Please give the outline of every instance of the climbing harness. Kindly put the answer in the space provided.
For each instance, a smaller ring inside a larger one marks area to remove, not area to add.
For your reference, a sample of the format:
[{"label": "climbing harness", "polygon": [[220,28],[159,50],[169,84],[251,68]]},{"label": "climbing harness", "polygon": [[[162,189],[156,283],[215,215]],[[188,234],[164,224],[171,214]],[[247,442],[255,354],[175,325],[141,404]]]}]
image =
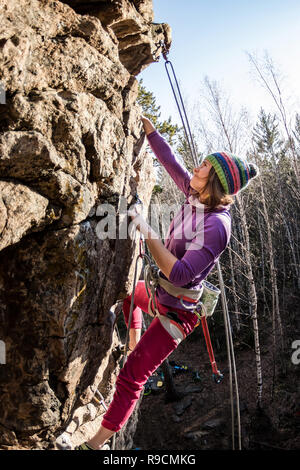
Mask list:
[{"label": "climbing harness", "polygon": [[[222,381],[223,376],[218,369],[216,363],[211,342],[207,321],[207,316],[212,316],[218,301],[220,290],[207,281],[203,281],[203,285],[201,290],[196,290],[177,287],[161,277],[159,269],[154,264],[148,263],[145,279],[145,285],[150,285],[149,302],[149,311],[151,308],[151,303],[154,298],[155,300],[155,290],[159,284],[167,292],[171,295],[179,299],[181,304],[184,308],[192,311],[198,318],[201,323],[212,368],[214,381],[218,384]],[[183,302],[187,301],[195,305],[188,305]],[[155,309],[157,314],[159,314],[158,310]]]},{"label": "climbing harness", "polygon": [[[236,395],[236,401],[238,428],[238,447],[241,451],[241,433],[240,414],[239,401],[238,384],[236,371],[234,351],[229,314],[226,300],[225,289],[221,270],[219,261],[217,261],[218,278],[221,290],[221,298],[223,311],[226,339],[227,353],[229,369],[230,387],[231,414],[232,422],[232,448],[235,449],[234,424],[234,410],[233,395],[232,372],[232,366],[234,372]],[[165,66],[169,80],[177,106],[190,151],[192,159],[195,165],[198,166],[198,159],[189,125],[188,120],[177,79],[172,63],[167,57],[168,51],[163,41],[159,43],[162,48],[162,54],[165,61]],[[201,317],[202,326],[207,333],[206,340],[208,346],[210,342],[208,328],[206,330],[206,314]],[[171,77],[169,73],[168,67],[171,69],[175,85],[173,85]],[[180,100],[178,100],[175,92],[177,91]],[[211,360],[214,358],[211,355]],[[211,349],[210,354],[213,353]]]},{"label": "climbing harness", "polygon": [[[212,315],[217,304],[220,290],[207,281],[203,281],[203,287],[199,290],[189,289],[175,286],[165,279],[161,277],[159,268],[152,262],[150,258],[143,250],[144,239],[142,234],[140,234],[140,251],[139,256],[136,261],[135,269],[133,293],[132,293],[130,310],[125,345],[125,354],[127,355],[128,344],[127,343],[131,322],[133,306],[133,301],[136,279],[137,264],[139,257],[143,258],[145,263],[144,268],[144,276],[146,291],[149,297],[148,312],[153,316],[158,315],[164,327],[171,333],[166,323],[174,324],[179,330],[181,328],[177,321],[172,318],[172,312],[167,312],[167,317],[160,315],[156,302],[155,293],[158,286],[162,287],[171,295],[179,299],[184,310],[188,309],[197,316],[202,326],[208,352],[212,368],[214,381],[218,384],[222,381],[223,376],[217,367],[210,338],[206,317]],[[186,336],[183,330],[182,340]],[[191,303],[192,305],[185,304],[184,301]]]}]

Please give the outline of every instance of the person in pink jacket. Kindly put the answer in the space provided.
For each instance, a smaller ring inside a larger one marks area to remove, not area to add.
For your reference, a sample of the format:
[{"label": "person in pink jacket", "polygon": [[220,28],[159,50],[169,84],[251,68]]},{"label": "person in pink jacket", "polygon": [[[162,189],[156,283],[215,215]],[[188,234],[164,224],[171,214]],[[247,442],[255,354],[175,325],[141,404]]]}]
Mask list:
[{"label": "person in pink jacket", "polygon": [[[199,290],[202,282],[213,268],[229,242],[231,233],[230,205],[234,202],[232,196],[247,186],[248,182],[258,174],[257,166],[227,152],[218,152],[207,156],[199,167],[193,169],[193,174],[189,173],[176,159],[170,147],[147,118],[142,117],[144,129],[153,152],[185,196],[185,201],[171,223],[164,244],[138,211],[134,209],[129,212],[133,223],[144,236],[148,247],[160,271],[160,276],[176,287]],[[133,313],[129,337],[129,353],[128,358],[117,379],[113,400],[104,416],[99,430],[93,438],[75,449],[80,450],[100,450],[109,438],[122,428],[132,413],[142,390],[148,379],[165,359],[169,356],[183,339],[192,332],[198,321],[198,317],[180,303],[179,299],[170,294],[160,286],[156,289],[156,301],[158,312],[145,333],[141,337],[142,319],[142,311],[147,313],[149,300],[144,281],[139,281],[135,288]],[[131,301],[131,294],[123,301],[123,312],[127,327]],[[192,305],[185,301],[187,307]]]}]

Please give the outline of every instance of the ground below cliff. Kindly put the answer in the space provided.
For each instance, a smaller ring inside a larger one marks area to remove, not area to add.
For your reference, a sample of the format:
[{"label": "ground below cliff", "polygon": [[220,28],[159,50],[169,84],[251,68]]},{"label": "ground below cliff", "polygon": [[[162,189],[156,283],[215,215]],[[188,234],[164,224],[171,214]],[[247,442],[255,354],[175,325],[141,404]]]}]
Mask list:
[{"label": "ground below cliff", "polygon": [[[215,350],[216,360],[219,368],[224,374],[223,383],[216,385],[212,379],[211,369],[202,332],[199,327],[169,358],[177,364],[188,366],[189,369],[174,376],[174,380],[178,390],[189,392],[181,401],[166,403],[165,386],[159,392],[144,396],[141,406],[139,422],[134,439],[134,446],[145,450],[232,450],[232,434],[229,379],[226,355],[226,348],[222,351]],[[256,409],[256,376],[254,352],[244,346],[237,346],[235,351],[237,368],[240,403],[242,443],[242,449],[253,450],[274,450],[278,449],[293,450],[300,448],[299,428],[300,420],[300,409],[296,399],[299,376],[295,365],[287,358],[287,373],[278,377],[274,383],[273,372],[269,366],[273,362],[269,346],[262,346],[263,378],[263,411],[258,413]],[[192,371],[198,371],[201,379],[195,383]],[[235,425],[236,449],[238,446],[237,429]]]}]

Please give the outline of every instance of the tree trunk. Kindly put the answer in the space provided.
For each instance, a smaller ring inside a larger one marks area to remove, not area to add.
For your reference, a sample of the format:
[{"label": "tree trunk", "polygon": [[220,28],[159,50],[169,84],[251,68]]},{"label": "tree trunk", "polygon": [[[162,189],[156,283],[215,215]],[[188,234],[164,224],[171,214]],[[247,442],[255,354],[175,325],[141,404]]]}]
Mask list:
[{"label": "tree trunk", "polygon": [[231,285],[233,297],[235,316],[235,320],[237,331],[241,330],[240,329],[239,310],[239,303],[236,288],[235,274],[233,266],[233,260],[232,251],[233,250],[229,249],[229,255],[230,267]]},{"label": "tree trunk", "polygon": [[266,313],[267,304],[268,306],[265,292],[266,288],[265,271],[265,258],[264,254],[265,248],[264,244],[262,227],[260,218],[260,214],[258,211],[258,216],[257,218],[259,231],[260,241],[261,247],[260,245],[262,272],[262,291],[264,302],[264,317]]},{"label": "tree trunk", "polygon": [[182,393],[177,391],[175,385],[171,369],[169,365],[169,360],[167,359],[163,362],[161,367],[164,375],[164,381],[166,388],[166,402],[171,402],[178,401],[183,398],[184,395]]},{"label": "tree trunk", "polygon": [[274,261],[274,253],[272,235],[272,228],[270,222],[266,204],[265,195],[261,176],[258,177],[260,186],[262,206],[263,206],[263,212],[265,224],[267,231],[268,252],[269,258],[270,271],[272,291],[272,317],[273,339],[274,357],[276,357],[277,344],[276,337],[276,319],[277,319],[279,331],[279,338],[281,349],[279,353],[281,358],[284,348],[283,331],[280,313],[279,303],[279,299],[277,283],[277,274]]},{"label": "tree trunk", "polygon": [[254,335],[255,353],[256,366],[257,378],[257,405],[260,409],[262,406],[262,386],[263,382],[262,377],[262,370],[260,349],[259,334],[258,324],[257,309],[257,300],[256,289],[254,281],[251,261],[250,252],[250,247],[248,227],[246,219],[246,216],[241,195],[237,194],[236,199],[240,211],[241,219],[241,224],[245,241],[245,257],[247,274],[249,285],[249,291],[250,297],[249,302],[251,310],[251,315],[253,326]]}]

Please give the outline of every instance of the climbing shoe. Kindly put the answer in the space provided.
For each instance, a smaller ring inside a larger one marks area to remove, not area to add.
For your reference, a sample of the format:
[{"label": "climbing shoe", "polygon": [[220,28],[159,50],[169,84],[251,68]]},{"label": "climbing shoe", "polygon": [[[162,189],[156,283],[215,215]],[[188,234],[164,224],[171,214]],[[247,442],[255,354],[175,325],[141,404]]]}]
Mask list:
[{"label": "climbing shoe", "polygon": [[95,450],[86,443],[83,443],[81,444],[77,446],[76,446],[74,450]]},{"label": "climbing shoe", "polygon": [[[74,450],[97,450],[95,449],[94,449],[86,443],[82,443],[74,448]],[[110,447],[108,443],[106,443],[98,450],[110,450]]]}]

